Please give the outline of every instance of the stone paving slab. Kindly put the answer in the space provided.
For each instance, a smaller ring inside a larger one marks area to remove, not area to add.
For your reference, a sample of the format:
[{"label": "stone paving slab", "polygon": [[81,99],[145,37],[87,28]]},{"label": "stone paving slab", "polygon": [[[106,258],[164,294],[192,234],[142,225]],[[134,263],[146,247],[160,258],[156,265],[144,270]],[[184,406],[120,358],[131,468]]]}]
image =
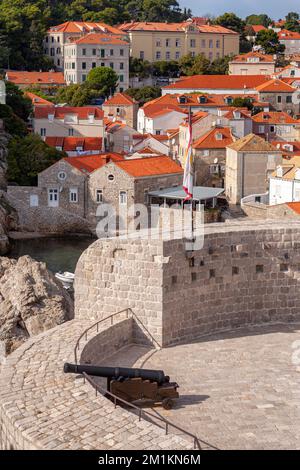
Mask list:
[{"label": "stone paving slab", "polygon": [[209,444],[202,447],[209,448],[216,447],[222,449],[300,449],[300,371],[292,364],[293,342],[300,339],[300,325],[291,324],[283,325],[277,325],[238,330],[233,333],[214,335],[197,342],[160,350],[151,355],[145,353],[144,349],[137,346],[128,347],[126,353],[113,355],[110,362],[122,366],[143,366],[147,368],[163,369],[173,380],[179,383],[180,398],[173,410],[168,411],[156,407],[157,412],[190,431]]}]

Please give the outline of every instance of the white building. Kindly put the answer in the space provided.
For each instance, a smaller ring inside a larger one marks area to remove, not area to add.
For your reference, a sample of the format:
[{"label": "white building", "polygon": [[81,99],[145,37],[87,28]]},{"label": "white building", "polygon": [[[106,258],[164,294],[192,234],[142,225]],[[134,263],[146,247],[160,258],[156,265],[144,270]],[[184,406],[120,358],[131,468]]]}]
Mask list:
[{"label": "white building", "polygon": [[157,135],[166,134],[168,130],[178,128],[180,124],[187,115],[185,111],[180,108],[176,106],[172,107],[167,107],[154,105],[146,105],[138,110],[138,126],[137,130],[141,133],[146,134],[144,133]]},{"label": "white building", "polygon": [[99,33],[90,33],[81,38],[73,40],[71,39],[65,44],[64,51],[64,72],[65,80],[68,85],[72,83],[79,84],[83,83],[87,78],[88,73],[95,67],[110,67],[115,71],[119,78],[117,91],[122,92],[129,88],[129,54],[130,46],[128,42],[114,35],[103,34]]},{"label": "white building", "polygon": [[277,167],[276,169],[272,174],[270,178],[269,189],[269,204],[272,205],[280,204],[288,202],[296,202],[300,201],[300,156],[297,156]]}]

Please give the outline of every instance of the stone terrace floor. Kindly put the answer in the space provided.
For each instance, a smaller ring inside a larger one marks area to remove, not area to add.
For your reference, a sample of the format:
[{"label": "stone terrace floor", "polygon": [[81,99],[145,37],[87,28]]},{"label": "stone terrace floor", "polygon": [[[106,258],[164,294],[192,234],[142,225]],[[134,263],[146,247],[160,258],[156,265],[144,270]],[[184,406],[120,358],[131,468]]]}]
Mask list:
[{"label": "stone terrace floor", "polygon": [[136,366],[161,369],[180,385],[180,397],[175,407],[168,412],[160,407],[155,408],[156,412],[194,433],[202,440],[209,442],[202,448],[237,449],[300,449],[300,367],[292,364],[293,342],[300,339],[300,325],[290,324],[238,330],[234,333],[213,335],[191,344],[187,344],[161,350],[152,354],[137,346],[131,346],[111,358],[109,365]]}]

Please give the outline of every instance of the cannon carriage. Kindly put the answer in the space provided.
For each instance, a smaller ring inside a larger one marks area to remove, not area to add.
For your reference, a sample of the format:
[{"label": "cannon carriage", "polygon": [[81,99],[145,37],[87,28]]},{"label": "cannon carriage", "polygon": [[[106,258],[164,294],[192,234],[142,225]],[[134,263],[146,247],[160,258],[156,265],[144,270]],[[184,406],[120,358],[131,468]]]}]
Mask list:
[{"label": "cannon carriage", "polygon": [[107,378],[107,390],[114,395],[128,402],[142,401],[150,401],[154,403],[161,403],[165,409],[171,409],[175,399],[179,397],[178,390],[179,385],[175,382],[170,382],[170,378],[161,370],[155,370],[119,367],[102,367],[91,365],[81,365],[64,363],[64,373],[72,373],[81,374],[86,373],[87,375]]}]

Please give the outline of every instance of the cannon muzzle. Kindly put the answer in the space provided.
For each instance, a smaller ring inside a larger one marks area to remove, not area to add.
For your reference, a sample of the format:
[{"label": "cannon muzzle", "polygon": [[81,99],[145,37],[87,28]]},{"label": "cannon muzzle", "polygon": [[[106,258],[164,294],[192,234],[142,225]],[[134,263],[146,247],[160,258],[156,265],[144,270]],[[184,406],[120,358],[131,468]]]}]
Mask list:
[{"label": "cannon muzzle", "polygon": [[120,377],[127,378],[139,378],[160,384],[169,383],[169,377],[165,375],[162,370],[153,370],[133,368],[115,367],[103,367],[91,365],[79,365],[75,364],[65,363],[64,366],[64,373],[72,373],[83,374],[84,372],[89,375],[94,376],[119,379]]}]

